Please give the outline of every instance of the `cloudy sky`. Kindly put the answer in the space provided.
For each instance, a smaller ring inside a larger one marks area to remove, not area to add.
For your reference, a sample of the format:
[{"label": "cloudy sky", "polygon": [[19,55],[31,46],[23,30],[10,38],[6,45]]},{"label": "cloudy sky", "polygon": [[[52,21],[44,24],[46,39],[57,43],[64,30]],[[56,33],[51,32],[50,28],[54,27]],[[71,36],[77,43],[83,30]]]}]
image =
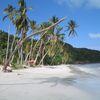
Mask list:
[{"label": "cloudy sky", "polygon": [[[54,15],[59,17],[60,18],[67,16],[67,20],[66,22],[63,22],[62,25],[65,26],[67,25],[67,21],[69,20],[71,19],[75,20],[79,27],[76,30],[78,34],[78,36],[74,38],[73,37],[69,38],[66,35],[65,41],[72,44],[75,47],[89,48],[92,49],[100,50],[100,0],[26,0],[28,6],[32,6],[33,10],[28,13],[28,14],[30,18],[35,20],[39,23],[46,21],[51,17],[54,16]],[[0,29],[7,31],[8,31],[9,20],[7,20],[3,22],[2,19],[2,18],[5,14],[3,13],[3,9],[9,4],[11,4],[17,7],[17,0],[1,0],[0,5]],[[12,26],[9,32],[13,34],[15,31],[15,30]]]},{"label": "cloudy sky", "polygon": [[94,8],[99,9],[100,7],[100,0],[56,0],[54,1],[61,5],[66,4],[67,4],[67,6],[71,7],[75,7],[80,8],[81,7],[86,8],[84,7],[89,8]]}]

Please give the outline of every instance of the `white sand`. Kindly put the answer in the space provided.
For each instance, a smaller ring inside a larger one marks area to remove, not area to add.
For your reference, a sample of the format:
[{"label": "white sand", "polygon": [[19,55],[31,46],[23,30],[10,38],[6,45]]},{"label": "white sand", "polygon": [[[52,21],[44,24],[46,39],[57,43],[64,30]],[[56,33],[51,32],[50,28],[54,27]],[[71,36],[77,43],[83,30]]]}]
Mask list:
[{"label": "white sand", "polygon": [[[59,66],[47,66],[40,68],[31,68],[19,70],[15,70],[11,73],[6,73],[0,72],[0,100],[100,100],[96,98],[100,98],[99,93],[100,91],[95,90],[94,92],[89,89],[87,89],[84,83],[84,77],[86,81],[86,76],[89,77],[88,75],[92,75],[91,74],[83,72],[76,68],[76,69],[72,67],[68,67],[71,65],[61,65]],[[77,81],[75,80],[79,79],[82,81]],[[82,85],[84,86],[81,86]]]}]

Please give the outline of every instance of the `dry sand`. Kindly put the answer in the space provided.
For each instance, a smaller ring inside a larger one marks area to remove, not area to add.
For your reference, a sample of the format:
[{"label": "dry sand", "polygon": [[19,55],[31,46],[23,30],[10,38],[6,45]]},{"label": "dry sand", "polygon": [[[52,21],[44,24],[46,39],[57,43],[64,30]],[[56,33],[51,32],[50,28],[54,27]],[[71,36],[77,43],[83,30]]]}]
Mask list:
[{"label": "dry sand", "polygon": [[[11,73],[6,73],[0,72],[0,100],[99,100],[100,96],[99,95],[100,91],[97,91],[96,89],[93,91],[90,90],[91,86],[88,90],[85,86],[84,81],[85,80],[87,80],[87,78],[91,77],[95,77],[95,75],[91,73],[83,71],[78,68],[74,68],[74,66],[70,65],[60,65],[58,66],[45,66],[38,68],[32,68],[17,70],[15,70]],[[82,80],[80,81],[77,80]],[[85,81],[87,82],[89,81]]]}]

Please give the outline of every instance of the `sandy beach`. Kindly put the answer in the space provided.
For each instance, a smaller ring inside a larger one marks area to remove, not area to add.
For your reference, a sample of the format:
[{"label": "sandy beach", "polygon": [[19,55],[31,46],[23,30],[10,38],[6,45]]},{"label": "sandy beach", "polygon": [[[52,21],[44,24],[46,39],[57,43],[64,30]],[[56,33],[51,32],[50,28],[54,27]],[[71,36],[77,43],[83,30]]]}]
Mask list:
[{"label": "sandy beach", "polygon": [[[99,97],[100,91],[100,86],[99,75],[96,71],[96,74],[94,71],[90,71],[89,68],[83,68],[85,67],[80,68],[79,65],[76,67],[78,65],[60,65],[58,66],[45,66],[37,68],[31,68],[25,69],[15,70],[11,73],[6,73],[0,72],[0,100],[99,100],[100,96]],[[100,72],[100,69],[99,70]]]}]

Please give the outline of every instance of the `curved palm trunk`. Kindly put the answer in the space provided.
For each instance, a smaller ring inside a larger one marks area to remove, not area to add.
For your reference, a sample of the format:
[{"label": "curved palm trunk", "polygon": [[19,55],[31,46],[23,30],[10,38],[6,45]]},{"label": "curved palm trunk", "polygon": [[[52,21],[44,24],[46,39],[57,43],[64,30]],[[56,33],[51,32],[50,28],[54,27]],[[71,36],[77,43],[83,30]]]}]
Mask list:
[{"label": "curved palm trunk", "polygon": [[32,56],[33,59],[33,53],[32,55],[33,51],[33,39],[31,39],[31,44],[30,49],[28,53],[25,58],[25,61],[24,62],[26,63],[29,57],[30,60]]},{"label": "curved palm trunk", "polygon": [[42,57],[41,61],[40,61],[39,65],[42,65],[40,64],[44,65],[44,59],[48,53],[48,50]]},{"label": "curved palm trunk", "polygon": [[18,48],[18,53],[17,64],[20,64],[20,50]]},{"label": "curved palm trunk", "polygon": [[[21,61],[20,63],[22,66],[23,62],[23,52],[24,48],[23,50],[24,45],[23,47],[24,43],[23,45],[24,42],[23,42],[20,49]],[[23,37],[27,34],[24,32],[24,29],[22,29],[22,34],[21,41],[25,38]]]},{"label": "curved palm trunk", "polygon": [[[14,45],[17,35],[15,33],[13,40],[10,51],[10,55],[12,53],[14,46]],[[12,63],[14,58],[14,54],[10,62],[11,63]]]},{"label": "curved palm trunk", "polygon": [[8,32],[8,37],[7,44],[6,55],[6,59],[4,60],[7,60],[8,56],[9,49],[9,45],[10,35],[9,33],[10,29],[10,25],[9,23]]},{"label": "curved palm trunk", "polygon": [[37,60],[41,51],[42,44],[42,40],[38,51],[34,62],[34,66],[35,64],[36,66]]},{"label": "curved palm trunk", "polygon": [[15,34],[14,36],[11,47],[10,52],[11,53],[12,53],[14,46],[15,40],[17,36]]},{"label": "curved palm trunk", "polygon": [[8,32],[8,37],[7,44],[6,55],[6,59],[5,59],[6,61],[8,57],[9,47],[9,40],[10,36]]},{"label": "curved palm trunk", "polygon": [[42,57],[41,55],[42,59],[41,57],[42,65],[44,65],[44,61],[45,55],[44,57],[45,53],[45,46],[42,50]]},{"label": "curved palm trunk", "polygon": [[57,53],[52,57],[51,64],[49,65],[52,65],[54,60]]},{"label": "curved palm trunk", "polygon": [[20,52],[21,60],[20,64],[22,65],[23,63],[23,46],[22,44]]},{"label": "curved palm trunk", "polygon": [[26,63],[30,54],[30,52],[26,55],[25,61]]},{"label": "curved palm trunk", "polygon": [[31,43],[30,50],[29,54],[30,58],[33,57],[32,50],[33,52],[33,39],[31,39]]},{"label": "curved palm trunk", "polygon": [[48,30],[46,31],[42,34],[41,39],[36,42],[33,48],[33,53],[37,45],[45,34],[46,34]]},{"label": "curved palm trunk", "polygon": [[16,52],[19,47],[17,45],[14,50],[7,60],[6,60],[4,64],[3,71],[6,72],[7,71],[7,67],[9,64],[12,57]]}]

